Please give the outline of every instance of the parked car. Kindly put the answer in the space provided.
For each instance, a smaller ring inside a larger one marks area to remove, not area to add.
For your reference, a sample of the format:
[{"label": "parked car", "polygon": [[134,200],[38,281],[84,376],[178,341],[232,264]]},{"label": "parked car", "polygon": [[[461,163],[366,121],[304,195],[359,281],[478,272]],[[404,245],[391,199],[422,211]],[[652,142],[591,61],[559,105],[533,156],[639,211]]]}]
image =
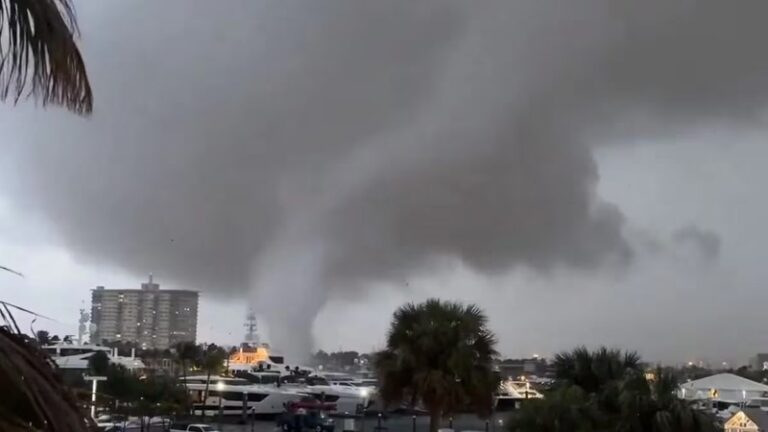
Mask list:
[{"label": "parked car", "polygon": [[169,432],[220,432],[214,427],[206,424],[198,423],[180,423],[172,423],[170,427]]},{"label": "parked car", "polygon": [[160,417],[128,417],[117,414],[103,414],[98,416],[95,420],[98,432],[166,432],[171,421]]},{"label": "parked car", "polygon": [[304,432],[308,431],[319,432],[333,432],[335,427],[334,421],[328,415],[326,410],[333,406],[333,404],[323,403],[312,398],[303,398],[300,401],[288,404],[285,412],[278,417],[277,421],[277,425],[282,431],[289,432]]}]

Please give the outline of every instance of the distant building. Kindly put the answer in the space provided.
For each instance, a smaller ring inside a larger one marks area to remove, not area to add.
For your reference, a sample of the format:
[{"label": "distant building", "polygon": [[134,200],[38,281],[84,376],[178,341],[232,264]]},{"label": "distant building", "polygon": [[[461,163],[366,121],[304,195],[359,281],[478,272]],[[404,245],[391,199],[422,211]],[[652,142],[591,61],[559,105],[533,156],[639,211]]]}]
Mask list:
[{"label": "distant building", "polygon": [[91,342],[95,343],[120,341],[136,343],[141,349],[164,349],[172,347],[179,342],[196,340],[199,293],[195,291],[181,290],[160,290],[159,284],[154,283],[151,274],[148,282],[141,284],[141,289],[106,289],[100,286],[92,291],[91,310]]},{"label": "distant building", "polygon": [[552,365],[548,364],[546,360],[538,357],[532,357],[534,358],[520,359],[506,359],[500,362],[497,366],[500,374],[503,379],[512,378],[516,379],[522,376],[529,376],[548,377],[553,374]]},{"label": "distant building", "polygon": [[170,351],[166,354],[162,352],[158,355],[147,356],[148,351],[144,351],[145,355],[141,359],[145,367],[145,371],[152,374],[159,375],[175,376],[178,370],[177,363]]},{"label": "distant building", "polygon": [[760,405],[768,394],[768,386],[730,373],[720,373],[696,380],[685,382],[680,385],[678,391],[678,397],[691,401],[703,401],[711,404],[719,409],[724,409],[731,405],[747,404],[748,406],[754,404]]},{"label": "distant building", "polygon": [[757,353],[751,360],[750,365],[753,370],[759,371],[768,370],[768,353]]},{"label": "distant building", "polygon": [[106,347],[87,344],[80,344],[69,342],[60,342],[55,344],[42,347],[43,351],[50,355],[52,359],[56,364],[65,381],[70,384],[82,379],[83,375],[88,373],[90,359],[95,353],[100,351],[105,353],[110,363],[120,365],[133,372],[142,372],[146,367],[142,360],[135,356],[135,350],[132,350],[130,357],[122,356],[118,355],[117,350]]},{"label": "distant building", "polygon": [[753,407],[755,408],[745,408],[739,411],[728,420],[724,425],[724,432],[759,432],[768,430],[768,413],[759,408]]}]

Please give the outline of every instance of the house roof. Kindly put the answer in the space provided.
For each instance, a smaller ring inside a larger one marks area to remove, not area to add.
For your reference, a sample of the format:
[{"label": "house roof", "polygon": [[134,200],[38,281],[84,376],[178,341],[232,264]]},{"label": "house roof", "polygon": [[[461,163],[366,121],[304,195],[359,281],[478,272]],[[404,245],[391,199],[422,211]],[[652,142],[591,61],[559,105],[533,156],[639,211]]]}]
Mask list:
[{"label": "house roof", "polygon": [[741,410],[750,420],[756,424],[759,430],[768,430],[768,412],[756,407],[751,408],[745,408]]},{"label": "house roof", "polygon": [[[63,356],[52,358],[60,369],[87,369],[90,357],[95,353],[92,352],[68,356]],[[136,357],[108,356],[111,363],[121,365],[130,370],[138,369],[142,369],[146,367],[142,361],[142,360]]]},{"label": "house roof", "polygon": [[720,391],[725,390],[734,390],[752,392],[768,392],[768,385],[763,384],[729,373],[723,373],[684,383],[679,387],[692,390],[709,389],[716,389]]}]

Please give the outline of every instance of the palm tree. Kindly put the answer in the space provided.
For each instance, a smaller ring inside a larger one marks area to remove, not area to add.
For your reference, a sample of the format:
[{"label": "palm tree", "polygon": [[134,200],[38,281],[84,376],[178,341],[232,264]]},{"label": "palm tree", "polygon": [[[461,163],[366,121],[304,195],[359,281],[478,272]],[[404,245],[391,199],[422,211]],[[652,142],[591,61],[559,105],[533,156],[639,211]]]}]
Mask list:
[{"label": "palm tree", "polygon": [[586,347],[580,346],[571,351],[558,353],[554,360],[556,380],[562,385],[576,385],[589,394],[601,392],[608,385],[623,379],[628,371],[641,371],[640,358],[635,351],[622,352],[621,350],[602,347],[590,352]]},{"label": "palm tree", "polygon": [[[210,378],[213,372],[217,374],[221,372],[224,366],[224,363],[227,357],[227,352],[225,349],[214,344],[210,344],[203,350],[201,364],[202,368],[206,371],[207,377],[203,400],[205,402],[208,396],[210,383]],[[205,416],[205,409],[202,410],[202,415]]]},{"label": "palm tree", "polygon": [[178,360],[181,366],[185,389],[187,391],[186,375],[187,377],[187,368],[198,363],[201,356],[200,348],[193,342],[180,342],[175,346],[177,360]]},{"label": "palm tree", "polygon": [[620,385],[629,374],[643,374],[639,355],[633,351],[622,352],[621,350],[600,347],[592,351],[582,346],[569,351],[560,353],[555,356],[555,375],[558,386],[577,386],[590,396],[603,414],[613,416],[617,415],[620,409],[619,405]]},{"label": "palm tree", "polygon": [[420,304],[409,303],[401,307],[394,313],[387,339],[386,349],[376,354],[374,364],[381,382],[380,395],[387,406],[408,402],[412,405],[420,402],[430,414],[430,432],[436,432],[441,418],[471,405],[480,415],[489,415],[493,404],[493,394],[498,385],[498,378],[493,369],[496,339],[488,328],[486,315],[476,306],[430,299]]},{"label": "palm tree", "polygon": [[573,386],[553,390],[548,393],[544,399],[534,399],[526,401],[519,409],[513,413],[508,422],[508,430],[512,432],[588,432],[601,430],[600,426],[604,421],[589,396],[581,388]]},{"label": "palm tree", "polygon": [[689,402],[677,397],[678,382],[672,372],[657,368],[653,380],[649,381],[644,375],[637,373],[631,374],[622,385],[619,401],[621,410],[620,420],[617,430],[624,432],[713,432],[717,429],[713,420],[706,413],[695,409]]},{"label": "palm tree", "polygon": [[70,0],[1,0],[0,5],[0,88],[0,99],[5,100],[10,97],[16,102],[23,97],[30,96],[40,101],[44,106],[50,103],[64,106],[71,111],[82,114],[91,112],[93,103],[91,90],[84,63],[74,38],[78,32],[74,11]]}]

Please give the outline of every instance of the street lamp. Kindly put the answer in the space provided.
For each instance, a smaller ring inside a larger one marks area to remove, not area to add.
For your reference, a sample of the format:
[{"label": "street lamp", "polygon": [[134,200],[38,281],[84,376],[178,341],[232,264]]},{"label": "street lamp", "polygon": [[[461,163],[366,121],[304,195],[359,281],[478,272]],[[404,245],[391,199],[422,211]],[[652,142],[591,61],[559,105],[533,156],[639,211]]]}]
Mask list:
[{"label": "street lamp", "polygon": [[91,402],[90,413],[91,417],[95,420],[96,399],[97,385],[98,381],[104,381],[108,378],[104,376],[84,376],[84,380],[88,381],[92,381],[92,387]]},{"label": "street lamp", "polygon": [[222,405],[223,397],[224,384],[222,381],[218,381],[216,386],[218,393],[218,419],[219,429],[222,429],[221,426],[223,411]]}]

